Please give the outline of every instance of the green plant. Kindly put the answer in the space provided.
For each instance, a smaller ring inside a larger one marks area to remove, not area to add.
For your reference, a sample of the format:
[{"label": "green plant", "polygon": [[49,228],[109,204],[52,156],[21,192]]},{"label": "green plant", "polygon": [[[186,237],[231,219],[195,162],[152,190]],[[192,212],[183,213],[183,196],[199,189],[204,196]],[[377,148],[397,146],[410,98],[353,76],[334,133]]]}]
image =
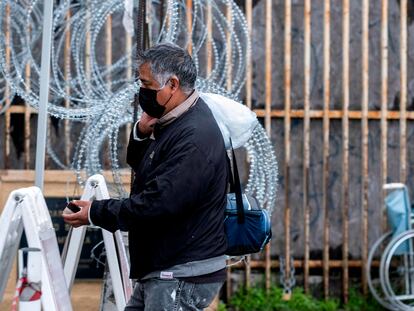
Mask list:
[{"label": "green plant", "polygon": [[232,298],[230,302],[231,306],[236,308],[241,311],[248,310],[265,310],[266,300],[266,296],[265,291],[261,288],[257,287],[253,287],[248,289],[242,289],[236,292]]},{"label": "green plant", "polygon": [[302,288],[294,288],[291,299],[287,301],[282,300],[283,290],[277,287],[272,287],[268,292],[262,287],[253,287],[248,289],[242,288],[235,293],[227,306],[221,303],[218,310],[221,311],[231,310],[244,311],[329,311],[341,310],[346,311],[377,311],[384,310],[372,296],[364,297],[357,288],[351,288],[350,291],[349,301],[347,305],[341,305],[337,299],[319,300],[303,292]]},{"label": "green plant", "polygon": [[344,306],[344,310],[347,311],[375,311],[386,310],[370,295],[367,297],[363,296],[357,288],[351,287],[350,289],[349,296],[349,300],[348,304]]},{"label": "green plant", "polygon": [[227,309],[226,305],[222,302],[220,301],[219,305],[218,306],[217,311],[227,311]]},{"label": "green plant", "polygon": [[314,310],[327,311],[333,311],[338,309],[339,305],[339,301],[335,299],[322,300],[318,300],[311,296],[304,293],[301,288],[295,288],[293,292],[291,300],[287,301],[286,303],[288,306],[288,310],[297,310],[310,311]]},{"label": "green plant", "polygon": [[303,291],[298,288],[293,290],[292,297],[289,301],[282,300],[283,290],[277,287],[272,287],[267,294],[264,288],[255,287],[254,288],[242,289],[235,293],[235,294],[231,300],[229,306],[241,311],[271,311],[275,310],[282,311],[333,311],[338,309],[339,305],[339,301],[331,299],[325,301],[319,301],[311,296],[303,293]]}]

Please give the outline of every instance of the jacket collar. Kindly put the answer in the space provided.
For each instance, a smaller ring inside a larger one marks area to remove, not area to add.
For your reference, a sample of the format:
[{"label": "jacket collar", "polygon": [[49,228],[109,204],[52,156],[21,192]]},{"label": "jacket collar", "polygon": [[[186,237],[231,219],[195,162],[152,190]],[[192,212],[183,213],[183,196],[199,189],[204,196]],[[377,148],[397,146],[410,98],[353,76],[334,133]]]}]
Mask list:
[{"label": "jacket collar", "polygon": [[187,98],[187,99],[159,119],[157,123],[162,127],[163,127],[173,122],[193,106],[197,101],[199,97],[198,91],[194,90],[193,91]]}]

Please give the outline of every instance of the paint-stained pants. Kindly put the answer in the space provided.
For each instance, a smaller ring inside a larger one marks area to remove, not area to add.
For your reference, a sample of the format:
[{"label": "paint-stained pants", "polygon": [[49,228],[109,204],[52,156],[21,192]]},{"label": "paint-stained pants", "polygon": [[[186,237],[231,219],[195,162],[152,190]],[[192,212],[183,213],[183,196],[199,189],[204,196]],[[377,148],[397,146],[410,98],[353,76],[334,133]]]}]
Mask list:
[{"label": "paint-stained pants", "polygon": [[175,279],[161,279],[155,278],[142,282],[136,283],[133,294],[126,306],[125,311],[200,311],[207,307],[218,293],[224,282],[215,283],[199,284],[191,283]]}]

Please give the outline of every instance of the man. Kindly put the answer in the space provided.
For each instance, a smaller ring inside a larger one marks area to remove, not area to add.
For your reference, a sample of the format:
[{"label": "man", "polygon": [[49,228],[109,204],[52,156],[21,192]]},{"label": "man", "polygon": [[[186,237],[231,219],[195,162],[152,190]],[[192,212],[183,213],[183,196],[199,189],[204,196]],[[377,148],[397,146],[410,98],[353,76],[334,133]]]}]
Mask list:
[{"label": "man", "polygon": [[85,201],[73,201],[83,209],[77,213],[63,216],[66,222],[76,227],[92,223],[113,232],[119,229],[129,232],[129,249],[131,261],[130,277],[139,280],[125,310],[157,311],[162,310],[201,310],[208,306],[223,284],[225,277],[225,259],[226,241],[224,229],[224,216],[228,175],[227,161],[223,138],[211,112],[194,88],[197,75],[196,67],[190,55],[183,49],[172,44],[161,44],[147,50],[141,55],[139,64],[139,78],[142,85],[139,92],[139,103],[144,112],[131,133],[126,160],[136,173],[130,198],[121,200],[113,199],[89,202]]}]

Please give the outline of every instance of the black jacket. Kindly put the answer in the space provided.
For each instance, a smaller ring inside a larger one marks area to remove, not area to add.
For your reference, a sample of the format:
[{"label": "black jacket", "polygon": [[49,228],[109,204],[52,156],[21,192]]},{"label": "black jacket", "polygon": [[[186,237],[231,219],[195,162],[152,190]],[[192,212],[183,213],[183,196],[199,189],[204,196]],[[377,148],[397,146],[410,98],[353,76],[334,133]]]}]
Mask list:
[{"label": "black jacket", "polygon": [[169,125],[162,127],[156,126],[154,130],[155,140],[135,141],[130,137],[127,154],[127,162],[134,169],[135,177],[130,198],[122,200],[111,199],[93,202],[90,213],[91,220],[94,224],[113,232],[119,229],[129,232],[129,249],[131,261],[131,278],[140,278],[151,272],[161,270],[177,264],[223,255],[226,249],[226,241],[224,229],[224,216],[228,176],[227,158],[222,135],[210,110],[203,100],[199,99],[195,105]]}]

